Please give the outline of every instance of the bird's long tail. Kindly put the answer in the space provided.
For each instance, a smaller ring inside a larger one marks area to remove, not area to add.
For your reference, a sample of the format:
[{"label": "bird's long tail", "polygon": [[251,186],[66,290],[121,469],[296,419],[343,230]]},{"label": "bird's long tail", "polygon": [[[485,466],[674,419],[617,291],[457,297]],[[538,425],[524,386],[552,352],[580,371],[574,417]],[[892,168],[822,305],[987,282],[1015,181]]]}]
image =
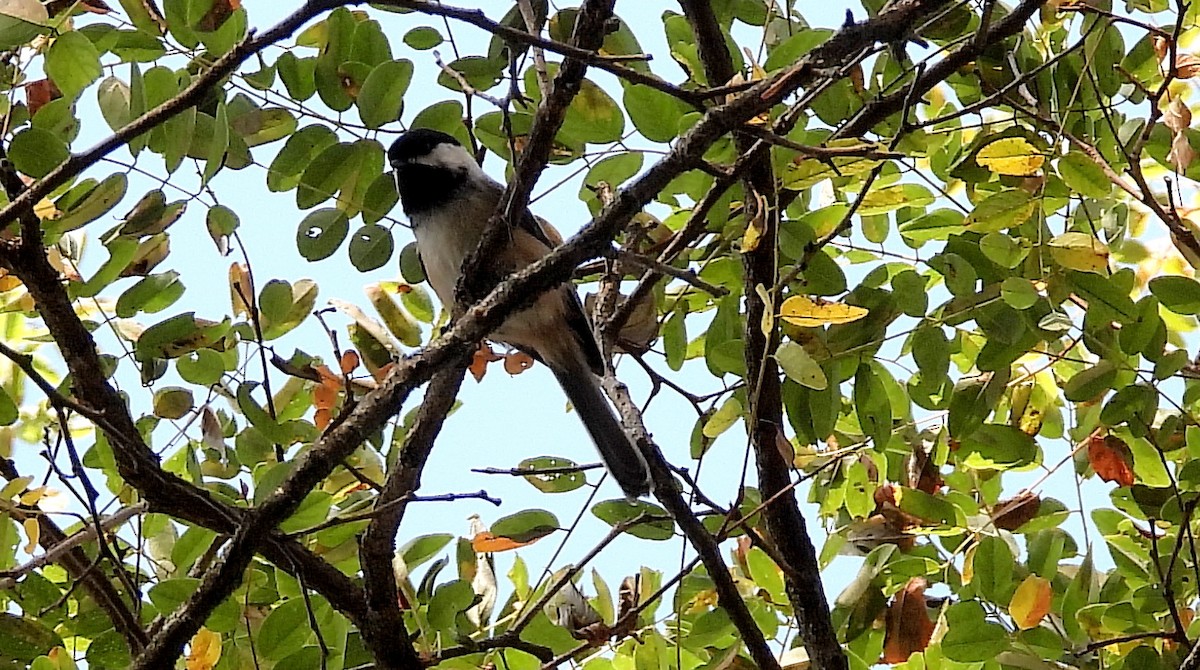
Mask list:
[{"label": "bird's long tail", "polygon": [[649,492],[650,476],[648,465],[623,429],[603,393],[595,376],[581,365],[576,369],[559,369],[552,365],[551,368],[589,433],[604,463],[627,497],[634,499],[645,495]]}]

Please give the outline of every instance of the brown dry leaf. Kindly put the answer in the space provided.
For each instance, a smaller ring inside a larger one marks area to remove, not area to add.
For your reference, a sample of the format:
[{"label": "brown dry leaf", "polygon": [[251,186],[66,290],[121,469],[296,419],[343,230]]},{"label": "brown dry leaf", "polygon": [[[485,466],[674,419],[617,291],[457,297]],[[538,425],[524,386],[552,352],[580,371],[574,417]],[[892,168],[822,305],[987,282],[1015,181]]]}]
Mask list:
[{"label": "brown dry leaf", "polygon": [[1031,492],[1023,492],[1014,497],[1006,500],[999,501],[994,508],[993,524],[998,528],[1010,531],[1014,531],[1037,516],[1041,501],[1038,495]]},{"label": "brown dry leaf", "polygon": [[1175,133],[1177,134],[1190,127],[1192,116],[1190,110],[1184,102],[1178,96],[1171,100],[1163,114],[1163,123]]},{"label": "brown dry leaf", "polygon": [[201,420],[202,442],[206,448],[212,449],[218,452],[223,463],[226,458],[225,450],[226,446],[224,439],[223,430],[216,414],[207,404],[203,409],[201,415]]},{"label": "brown dry leaf", "polygon": [[355,350],[351,349],[344,352],[341,358],[340,365],[343,376],[350,375],[359,365],[361,361],[359,355]]},{"label": "brown dry leaf", "polygon": [[186,670],[211,670],[220,659],[222,650],[220,635],[205,628],[201,627],[190,641],[190,650],[186,660]]},{"label": "brown dry leaf", "polygon": [[796,457],[795,450],[791,442],[787,438],[782,429],[778,427],[775,434],[775,445],[777,450],[780,455],[786,462],[790,463],[794,461]]},{"label": "brown dry leaf", "polygon": [[929,454],[920,443],[914,445],[913,451],[906,460],[906,472],[908,479],[908,486],[912,488],[932,495],[937,493],[943,484],[939,469],[933,462]]},{"label": "brown dry leaf", "polygon": [[527,370],[533,366],[535,362],[531,355],[518,351],[504,355],[504,368],[507,373],[511,375],[517,375]]},{"label": "brown dry leaf", "polygon": [[850,523],[846,530],[846,544],[842,551],[843,554],[854,555],[865,555],[875,548],[884,544],[895,544],[902,551],[908,551],[914,548],[916,537],[905,532],[901,526],[883,514],[876,514],[865,520],[857,520]]},{"label": "brown dry leaf", "polygon": [[1176,78],[1183,79],[1189,79],[1200,75],[1200,58],[1192,54],[1177,54],[1175,72]]},{"label": "brown dry leaf", "polygon": [[1020,629],[1025,630],[1037,627],[1050,611],[1052,598],[1052,590],[1049,580],[1035,575],[1029,575],[1017,588],[1009,604],[1009,611],[1014,621]]},{"label": "brown dry leaf", "polygon": [[1152,39],[1152,44],[1155,55],[1160,62],[1166,58],[1169,52],[1169,44],[1166,38],[1160,35],[1155,35]]},{"label": "brown dry leaf", "polygon": [[254,305],[254,296],[253,285],[250,279],[247,267],[243,264],[234,262],[229,268],[229,282],[231,299],[234,315],[250,315]]},{"label": "brown dry leaf", "polygon": [[927,584],[923,578],[915,577],[910,579],[889,605],[885,617],[885,639],[882,662],[893,664],[906,662],[910,655],[924,650],[928,645],[934,630],[934,623],[928,616],[924,593]]},{"label": "brown dry leaf", "polygon": [[617,625],[609,633],[609,637],[623,638],[632,634],[637,627],[637,617],[631,614],[639,604],[641,595],[640,590],[640,575],[628,576],[623,580],[618,592],[617,613],[616,617]]},{"label": "brown dry leaf", "polygon": [[241,7],[241,0],[213,0],[211,7],[196,25],[196,29],[203,32],[212,32],[221,27],[232,14],[236,10]]},{"label": "brown dry leaf", "polygon": [[1167,161],[1178,173],[1185,173],[1197,156],[1191,145],[1185,133],[1178,133],[1173,136],[1170,150],[1167,156]]},{"label": "brown dry leaf", "polygon": [[497,361],[503,358],[496,354],[486,342],[481,342],[473,356],[472,362],[469,366],[468,369],[477,382],[481,381],[486,373],[487,365],[492,362]]},{"label": "brown dry leaf", "polygon": [[42,107],[52,101],[62,97],[62,93],[51,79],[41,79],[25,84],[26,102],[30,116],[34,116]]},{"label": "brown dry leaf", "polygon": [[1089,462],[1096,473],[1101,479],[1107,482],[1114,482],[1121,486],[1132,486],[1135,480],[1131,465],[1132,457],[1130,449],[1123,440],[1114,436],[1102,436],[1094,434],[1088,438],[1088,447],[1087,454]]}]

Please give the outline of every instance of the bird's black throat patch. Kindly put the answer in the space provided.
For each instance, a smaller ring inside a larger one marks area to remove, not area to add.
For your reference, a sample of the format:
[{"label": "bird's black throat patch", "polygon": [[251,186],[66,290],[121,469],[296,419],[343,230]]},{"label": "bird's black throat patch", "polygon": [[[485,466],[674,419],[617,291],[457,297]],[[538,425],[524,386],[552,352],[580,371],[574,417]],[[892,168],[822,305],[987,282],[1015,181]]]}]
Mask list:
[{"label": "bird's black throat patch", "polygon": [[466,172],[418,163],[403,163],[396,166],[396,180],[402,206],[405,212],[409,217],[437,208],[451,201],[465,184],[467,177]]}]

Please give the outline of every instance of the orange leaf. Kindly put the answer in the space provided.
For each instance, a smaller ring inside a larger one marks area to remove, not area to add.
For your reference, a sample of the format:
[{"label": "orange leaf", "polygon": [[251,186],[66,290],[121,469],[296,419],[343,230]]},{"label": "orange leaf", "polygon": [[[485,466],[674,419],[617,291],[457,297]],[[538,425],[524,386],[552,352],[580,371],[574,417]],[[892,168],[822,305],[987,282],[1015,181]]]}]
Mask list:
[{"label": "orange leaf", "polygon": [[885,617],[885,640],[882,661],[891,664],[904,663],[912,653],[923,651],[928,645],[934,629],[934,622],[930,620],[926,608],[924,592],[926,585],[926,581],[918,576],[910,579],[889,605]]},{"label": "orange leaf", "polygon": [[504,356],[504,368],[507,373],[511,375],[517,375],[532,367],[535,361],[531,356],[523,352],[517,351]]},{"label": "orange leaf", "polygon": [[211,670],[220,659],[222,650],[220,635],[202,627],[190,641],[190,649],[186,662],[186,670]]},{"label": "orange leaf", "polygon": [[502,357],[497,355],[486,343],[481,342],[473,356],[472,362],[468,368],[471,373],[477,382],[481,381],[486,372],[487,365],[491,362],[501,360]]},{"label": "orange leaf", "polygon": [[314,416],[314,425],[318,430],[323,431],[328,427],[332,419],[332,413],[330,409],[322,408],[315,411]]},{"label": "orange leaf", "polygon": [[1132,486],[1135,480],[1130,463],[1132,459],[1130,449],[1121,439],[1114,436],[1101,436],[1093,433],[1088,442],[1088,459],[1093,469],[1100,478],[1107,482],[1115,482],[1120,486]]},{"label": "orange leaf", "polygon": [[528,541],[522,542],[517,541],[510,538],[496,536],[489,532],[485,531],[476,535],[472,540],[471,544],[474,551],[478,553],[493,553],[511,550],[530,545],[537,541],[540,537]]},{"label": "orange leaf", "polygon": [[1052,590],[1049,580],[1035,575],[1030,575],[1021,583],[1015,591],[1009,606],[1009,612],[1017,626],[1023,630],[1027,630],[1038,626],[1042,620],[1050,611],[1052,595]]},{"label": "orange leaf", "polygon": [[360,359],[358,353],[353,350],[348,350],[342,354],[341,360],[340,362],[342,374],[347,375],[351,374],[360,364]]}]

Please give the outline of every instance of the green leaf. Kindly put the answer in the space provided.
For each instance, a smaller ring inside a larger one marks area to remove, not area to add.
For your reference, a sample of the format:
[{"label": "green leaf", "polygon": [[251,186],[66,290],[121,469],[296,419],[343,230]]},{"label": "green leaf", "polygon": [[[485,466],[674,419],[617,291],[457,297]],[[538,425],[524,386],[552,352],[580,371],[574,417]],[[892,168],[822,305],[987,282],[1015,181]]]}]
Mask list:
[{"label": "green leaf", "polygon": [[[99,218],[111,210],[125,195],[128,183],[125,173],[114,173],[106,178],[79,198],[68,208],[63,210],[62,216],[48,223],[47,230],[52,233],[59,234],[75,230]],[[64,203],[59,203],[61,208]]]},{"label": "green leaf", "polygon": [[414,49],[421,50],[427,50],[438,46],[443,42],[443,38],[441,34],[437,29],[426,26],[420,26],[410,30],[404,35],[403,39],[404,43]]},{"label": "green leaf", "polygon": [[300,325],[313,311],[319,291],[317,284],[309,279],[302,279],[292,284],[283,280],[270,280],[260,292],[259,304],[262,311],[262,320],[263,336],[265,340],[277,339]]},{"label": "green leaf", "polygon": [[153,411],[156,416],[168,419],[179,419],[187,415],[194,408],[194,398],[191,390],[183,387],[169,386],[156,389],[153,396]]},{"label": "green leaf", "polygon": [[781,368],[788,377],[805,387],[817,390],[822,390],[828,387],[828,380],[820,365],[814,360],[802,346],[794,342],[789,341],[782,343],[774,356],[778,361]]},{"label": "green leaf", "polygon": [[0,13],[0,49],[10,50],[22,47],[47,30],[45,26],[49,18],[46,7],[36,0],[12,0],[6,3]]},{"label": "green leaf", "polygon": [[356,231],[351,239],[348,249],[350,259],[355,268],[362,272],[367,272],[381,267],[389,261],[395,248],[391,230],[377,224],[369,224],[363,226]]},{"label": "green leaf", "polygon": [[1066,399],[1073,402],[1085,402],[1096,398],[1111,389],[1117,375],[1117,368],[1113,363],[1107,360],[1100,360],[1094,365],[1072,376],[1063,387],[1063,394]]},{"label": "green leaf", "polygon": [[256,652],[271,661],[278,660],[296,650],[313,634],[308,624],[308,615],[304,599],[293,598],[285,601],[271,611],[263,622],[256,639]]},{"label": "green leaf", "polygon": [[79,32],[73,31],[60,34],[51,45],[46,55],[45,68],[47,75],[51,78],[66,97],[74,98],[86,87],[101,77],[102,71],[99,53],[89,38]]},{"label": "green leaf", "polygon": [[173,270],[160,274],[152,274],[144,277],[122,294],[117,301],[115,311],[118,317],[131,318],[140,312],[156,313],[174,304],[184,293],[184,284],[178,280],[179,274]]},{"label": "green leaf", "polygon": [[396,551],[410,572],[440,553],[455,537],[450,534],[433,534],[419,536],[410,540]]},{"label": "green leaf", "polygon": [[414,242],[410,242],[402,248],[399,260],[401,275],[405,282],[412,284],[418,284],[425,281],[426,277],[418,252],[417,246]]},{"label": "green leaf", "polygon": [[333,131],[323,125],[314,124],[301,129],[291,136],[276,156],[268,169],[266,180],[268,189],[273,192],[280,192],[290,190],[298,185],[305,170],[323,150],[337,143],[337,138]]},{"label": "green leaf", "polygon": [[1059,175],[1071,190],[1084,196],[1097,199],[1106,198],[1112,190],[1112,184],[1101,167],[1093,160],[1081,152],[1074,150],[1058,160],[1057,167]]},{"label": "green leaf", "polygon": [[679,131],[679,122],[685,112],[682,104],[674,97],[644,85],[638,84],[625,86],[623,99],[625,110],[636,129],[647,139],[653,142],[668,142],[676,137]]},{"label": "green leaf", "polygon": [[402,107],[404,95],[412,78],[414,67],[411,61],[402,59],[383,63],[375,67],[367,77],[359,93],[356,101],[362,121],[369,128],[378,128],[395,121],[399,118]]},{"label": "green leaf", "polygon": [[635,537],[660,541],[672,539],[674,535],[674,527],[665,509],[655,504],[640,500],[632,502],[625,500],[610,500],[598,503],[592,507],[592,512],[595,516],[611,526],[630,522],[641,516],[650,517],[662,517],[658,520],[646,521],[630,526],[625,532]]},{"label": "green leaf", "polygon": [[875,449],[882,450],[886,448],[892,434],[892,407],[884,383],[874,362],[865,362],[860,364],[856,372],[853,392],[855,411],[859,424],[866,435],[872,438]]},{"label": "green leaf", "polygon": [[1200,314],[1200,282],[1188,277],[1180,276],[1160,276],[1151,279],[1148,286],[1150,291],[1160,302],[1166,308],[1179,314],[1190,315]]},{"label": "green leaf", "polygon": [[296,237],[298,250],[303,257],[311,262],[328,258],[338,249],[347,236],[349,229],[349,221],[344,212],[337,209],[325,208],[313,212],[306,216],[299,226]]},{"label": "green leaf", "polygon": [[223,101],[218,101],[214,121],[211,143],[208,148],[202,181],[207,184],[222,166],[226,153],[229,148],[229,129],[226,107]]},{"label": "green leaf", "polygon": [[880,188],[872,188],[863,198],[858,213],[863,216],[887,213],[903,207],[921,208],[933,203],[935,198],[928,188],[918,184],[896,184]]},{"label": "green leaf", "polygon": [[1029,192],[1021,190],[1005,190],[990,195],[978,204],[967,217],[965,221],[968,230],[984,233],[995,232],[1018,226],[1026,221],[1036,210],[1038,203]]},{"label": "green leaf", "polygon": [[19,409],[8,391],[0,386],[0,426],[9,426],[15,423],[20,415]]},{"label": "green leaf", "polygon": [[961,463],[969,467],[980,469],[1004,469],[1029,465],[1037,460],[1038,449],[1033,437],[1013,426],[998,424],[984,424],[959,441],[958,455]]},{"label": "green leaf", "polygon": [[586,143],[604,143],[615,142],[623,136],[625,123],[621,107],[604,90],[589,80],[585,79],[581,82],[579,91],[569,105],[563,126],[563,131]]},{"label": "green leaf", "polygon": [[962,663],[982,663],[992,659],[1010,647],[1007,634],[1002,626],[985,620],[984,611],[977,601],[966,601],[950,605],[945,614],[948,625],[947,632],[941,643],[941,649],[946,658]]},{"label": "green leaf", "polygon": [[276,63],[278,73],[292,99],[302,102],[312,97],[316,93],[315,70],[317,59],[313,57],[299,58],[289,51],[281,55]]},{"label": "green leaf", "polygon": [[131,119],[131,93],[129,85],[115,77],[107,77],[100,84],[97,90],[98,103],[103,117],[110,128],[115,131],[125,126]]},{"label": "green leaf", "polygon": [[13,660],[10,667],[19,667],[31,663],[39,655],[49,653],[52,648],[62,646],[63,642],[60,636],[37,619],[19,616],[8,612],[0,612],[0,646],[4,656]]},{"label": "green leaf", "polygon": [[718,437],[730,428],[742,418],[743,406],[740,400],[735,396],[730,395],[717,411],[710,416],[703,428],[703,435],[711,440]]},{"label": "green leaf", "polygon": [[59,136],[47,130],[31,126],[19,132],[12,140],[9,146],[8,155],[19,172],[38,179],[43,177],[71,157],[69,148]]},{"label": "green leaf", "polygon": [[523,470],[564,470],[553,472],[521,475],[525,480],[540,491],[547,493],[561,493],[576,490],[586,485],[587,481],[584,472],[568,470],[579,465],[572,461],[564,458],[553,456],[542,456],[534,458],[529,458],[520,462],[517,467]]},{"label": "green leaf", "polygon": [[492,524],[489,530],[494,536],[506,538],[522,543],[531,542],[560,529],[559,521],[555,515],[545,510],[533,509],[519,512],[515,514],[503,517]]}]

